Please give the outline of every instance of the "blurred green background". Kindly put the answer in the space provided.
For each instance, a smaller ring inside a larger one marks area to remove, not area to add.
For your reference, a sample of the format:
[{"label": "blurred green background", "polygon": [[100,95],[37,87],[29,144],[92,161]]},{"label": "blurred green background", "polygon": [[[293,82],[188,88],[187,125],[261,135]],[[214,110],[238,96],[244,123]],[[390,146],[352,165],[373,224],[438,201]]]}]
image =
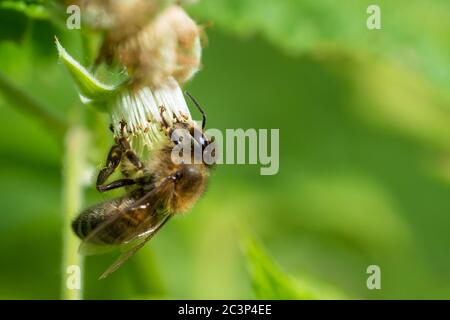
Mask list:
[{"label": "blurred green background", "polygon": [[[213,25],[206,30],[209,40],[203,52],[203,69],[187,87],[207,110],[209,128],[280,128],[280,172],[274,176],[261,176],[257,165],[221,165],[214,171],[206,194],[190,213],[173,220],[143,249],[112,276],[100,282],[96,279],[116,256],[110,255],[86,258],[84,297],[96,299],[134,299],[172,298],[179,299],[292,298],[450,298],[450,2],[443,0],[424,1],[238,0],[204,0],[187,9],[198,22]],[[63,119],[69,119],[76,109],[83,109],[70,77],[58,61],[53,39],[55,34],[73,55],[83,61],[83,43],[80,31],[70,31],[58,25],[38,1],[0,1],[0,254],[0,299],[55,299],[60,298],[62,245],[62,185],[63,135],[55,134],[26,111],[20,100],[6,97],[7,84],[13,83]],[[108,132],[108,117],[88,108],[84,114],[91,141],[90,160],[94,169],[101,166],[112,139]],[[374,3],[381,6],[382,30],[366,29],[367,6]],[[373,263],[381,268],[381,290],[368,290],[366,268]],[[85,206],[109,198],[94,191],[93,172],[86,188]]]}]

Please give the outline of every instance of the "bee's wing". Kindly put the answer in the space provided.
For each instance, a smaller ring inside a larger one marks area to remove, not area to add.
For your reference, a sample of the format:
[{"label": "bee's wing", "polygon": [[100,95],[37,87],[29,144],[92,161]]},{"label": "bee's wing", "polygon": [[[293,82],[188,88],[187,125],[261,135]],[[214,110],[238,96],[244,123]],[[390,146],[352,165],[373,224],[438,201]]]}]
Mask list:
[{"label": "bee's wing", "polygon": [[80,245],[78,249],[79,254],[86,256],[95,255],[99,255],[110,252],[117,249],[119,247],[116,245],[102,245],[83,241]]},{"label": "bee's wing", "polygon": [[122,248],[124,251],[117,259],[100,277],[100,279],[104,279],[112,273],[116,271],[122,264],[132,256],[149,241],[172,216],[172,214],[167,211],[163,212],[158,212],[158,223],[151,228],[138,235],[136,238],[122,246]]},{"label": "bee's wing", "polygon": [[[122,244],[131,242],[136,239],[141,238],[140,235],[150,230],[159,223],[158,221],[165,213],[158,212],[157,208],[161,205],[161,195],[165,193],[170,181],[168,178],[157,187],[153,189],[135,202],[122,210],[117,209],[110,217],[89,233],[79,246],[79,253],[83,255],[90,255],[104,253],[121,247]],[[134,228],[127,228],[126,231],[119,235],[115,235],[118,245],[112,245],[96,244],[93,240],[98,236],[107,234],[107,228],[117,221],[135,210],[144,210],[148,215],[144,221]]]}]

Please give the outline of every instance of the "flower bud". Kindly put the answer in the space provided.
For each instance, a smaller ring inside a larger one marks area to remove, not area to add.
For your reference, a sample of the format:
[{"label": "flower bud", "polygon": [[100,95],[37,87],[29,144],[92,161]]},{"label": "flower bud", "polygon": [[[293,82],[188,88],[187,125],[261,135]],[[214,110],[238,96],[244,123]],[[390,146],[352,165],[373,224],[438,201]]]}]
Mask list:
[{"label": "flower bud", "polygon": [[78,5],[81,9],[83,22],[89,27],[94,30],[108,32],[118,40],[136,33],[157,15],[157,13],[174,0],[83,0],[67,0],[65,4],[69,5],[73,4]]},{"label": "flower bud", "polygon": [[122,65],[126,67],[132,82],[137,86],[148,86],[155,89],[165,82],[168,78],[172,77],[181,84],[189,80],[199,70],[201,55],[200,30],[196,24],[185,12],[181,7],[175,5],[169,7],[158,15],[155,20],[149,23],[133,36],[117,41],[115,35],[109,34],[102,49],[105,61],[112,57]]}]

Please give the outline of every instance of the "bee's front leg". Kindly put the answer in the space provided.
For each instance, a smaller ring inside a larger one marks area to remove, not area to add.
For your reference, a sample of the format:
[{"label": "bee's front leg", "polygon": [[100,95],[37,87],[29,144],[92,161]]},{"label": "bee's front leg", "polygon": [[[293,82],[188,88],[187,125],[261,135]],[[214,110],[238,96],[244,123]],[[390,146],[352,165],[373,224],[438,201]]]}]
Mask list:
[{"label": "bee's front leg", "polygon": [[111,149],[108,155],[106,167],[101,170],[98,175],[97,180],[96,187],[99,192],[102,192],[110,190],[121,187],[126,186],[132,185],[136,183],[134,179],[121,179],[114,181],[109,184],[105,185],[104,184],[109,177],[115,170],[118,166],[120,164],[123,152],[121,146],[115,144]]},{"label": "bee's front leg", "polygon": [[136,153],[131,147],[126,137],[123,136],[119,138],[118,137],[117,142],[120,147],[122,151],[130,162],[134,165],[137,170],[141,170],[143,169],[143,165],[141,161]]},{"label": "bee's front leg", "polygon": [[112,146],[108,154],[108,156],[106,162],[106,166],[99,172],[96,184],[98,190],[99,186],[103,185],[108,178],[113,173],[120,163],[121,162],[122,154],[122,149],[117,145],[113,145],[115,146]]},{"label": "bee's front leg", "polygon": [[97,185],[97,190],[100,192],[102,192],[118,188],[122,187],[136,184],[136,181],[132,179],[121,179],[114,181],[107,185]]}]

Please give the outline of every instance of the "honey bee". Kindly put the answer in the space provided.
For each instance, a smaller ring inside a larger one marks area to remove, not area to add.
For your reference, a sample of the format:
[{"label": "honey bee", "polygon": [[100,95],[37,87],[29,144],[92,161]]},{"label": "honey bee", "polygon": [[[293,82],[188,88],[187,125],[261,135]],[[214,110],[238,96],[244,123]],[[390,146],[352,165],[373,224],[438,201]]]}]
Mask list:
[{"label": "honey bee", "polygon": [[[106,165],[98,174],[96,185],[98,191],[103,192],[121,187],[125,187],[127,191],[125,195],[93,206],[85,210],[73,221],[72,226],[74,232],[82,241],[79,250],[80,254],[89,255],[96,254],[119,248],[122,252],[118,259],[101,275],[100,280],[118,269],[128,259],[141,248],[176,214],[189,210],[204,192],[210,170],[214,164],[186,162],[177,163],[172,160],[172,150],[176,145],[185,144],[197,145],[203,154],[205,148],[213,142],[205,134],[206,116],[202,108],[192,96],[186,93],[192,100],[203,116],[201,131],[195,124],[187,122],[176,122],[170,126],[165,121],[163,126],[170,139],[158,148],[148,161],[143,162],[133,150],[123,134],[116,138],[116,144],[112,146],[107,158]],[[123,178],[107,184],[104,183],[120,164]],[[183,135],[175,134],[178,129],[184,129],[187,133]]]}]

